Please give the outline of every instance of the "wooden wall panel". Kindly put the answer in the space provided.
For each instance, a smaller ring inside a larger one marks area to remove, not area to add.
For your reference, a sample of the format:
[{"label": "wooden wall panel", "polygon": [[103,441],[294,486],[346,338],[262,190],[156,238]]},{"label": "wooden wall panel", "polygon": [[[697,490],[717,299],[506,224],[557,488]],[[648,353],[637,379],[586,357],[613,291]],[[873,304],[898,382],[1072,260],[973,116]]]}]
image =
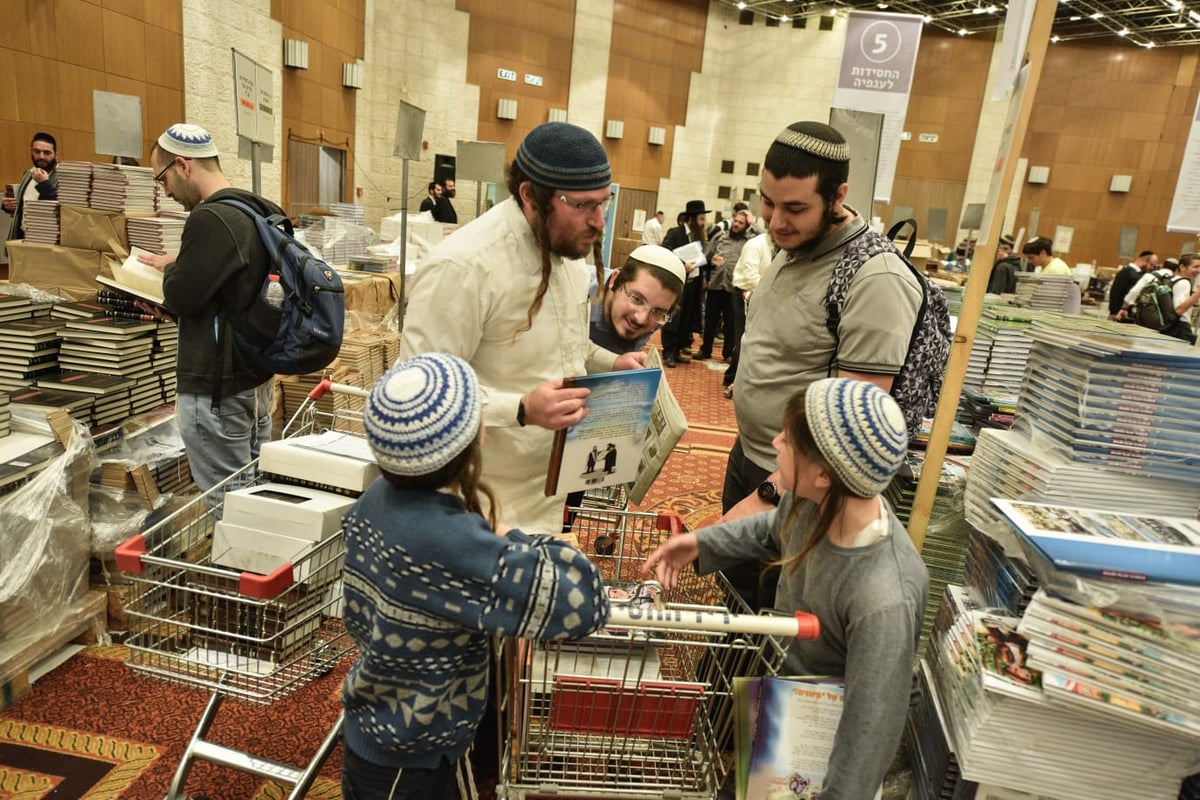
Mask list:
[{"label": "wooden wall panel", "polygon": [[[605,118],[624,121],[624,139],[604,141],[613,167],[614,179],[624,188],[652,191],[656,195],[660,180],[670,175],[674,127],[685,124],[691,75],[701,70],[707,21],[707,3],[690,0],[615,0],[605,114]],[[661,147],[648,144],[648,133],[651,125],[667,129],[667,143]]]},{"label": "wooden wall panel", "polygon": [[[478,141],[504,142],[506,149],[506,163],[511,161],[520,142],[530,130],[547,121],[550,108],[568,108],[575,19],[575,1],[571,0],[497,2],[493,0],[457,0],[456,8],[470,15],[468,42],[467,81],[480,88]],[[500,98],[517,100],[517,120],[499,120],[496,114]],[[497,75],[500,68],[517,72],[517,81],[501,80]],[[526,74],[540,75],[543,79],[541,87],[524,83]]]},{"label": "wooden wall panel", "polygon": [[59,155],[62,160],[109,161],[109,157],[94,153],[92,91],[98,89],[142,97],[144,150],[147,157],[153,140],[162,129],[183,117],[182,0],[41,0],[37,2],[5,2],[0,30],[0,142],[0,182],[15,182],[30,165],[28,143],[35,131],[47,130],[59,141]]},{"label": "wooden wall panel", "polygon": [[286,209],[312,206],[317,200],[303,196],[292,197],[293,176],[309,174],[305,168],[296,173],[289,162],[294,153],[310,151],[306,148],[293,147],[292,143],[306,143],[315,147],[325,146],[345,151],[345,171],[342,202],[354,202],[354,142],[356,123],[357,90],[342,86],[342,65],[364,58],[365,0],[272,0],[271,15],[283,25],[283,36],[309,42],[309,68],[305,70],[284,68],[282,79],[283,146],[276,150],[285,178],[280,203]]}]

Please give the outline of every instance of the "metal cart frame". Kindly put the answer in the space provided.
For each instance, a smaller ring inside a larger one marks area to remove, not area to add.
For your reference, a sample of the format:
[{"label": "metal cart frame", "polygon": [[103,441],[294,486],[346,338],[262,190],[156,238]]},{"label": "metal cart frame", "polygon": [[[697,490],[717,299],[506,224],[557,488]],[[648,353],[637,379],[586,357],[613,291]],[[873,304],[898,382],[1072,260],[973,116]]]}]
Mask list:
[{"label": "metal cart frame", "polygon": [[[257,460],[143,532],[135,535],[116,549],[117,565],[135,584],[126,609],[130,619],[129,665],[134,671],[172,683],[208,689],[212,694],[173,778],[166,800],[181,798],[192,765],[202,760],[292,786],[291,799],[303,798],[341,734],[344,716],[340,715],[307,766],[296,767],[261,758],[205,739],[225,698],[267,705],[326,674],[355,647],[340,621],[341,579],[345,546],[340,531],[268,575],[242,572],[213,563],[213,535],[227,492],[264,482]],[[361,399],[366,390],[323,381],[312,391],[285,428],[285,437],[348,427],[361,417],[343,407],[323,408],[318,403],[330,390]]]},{"label": "metal cart frame", "polygon": [[735,711],[734,677],[776,674],[787,652],[786,637],[816,638],[818,625],[812,616],[770,617],[752,615],[720,576],[701,578],[689,570],[669,597],[656,582],[639,582],[643,560],[664,541],[684,528],[678,516],[582,508],[576,510],[574,531],[586,553],[597,563],[614,598],[614,612],[606,628],[584,639],[538,643],[518,640],[506,641],[507,733],[498,795],[509,800],[542,795],[578,798],[714,798],[730,770]]}]

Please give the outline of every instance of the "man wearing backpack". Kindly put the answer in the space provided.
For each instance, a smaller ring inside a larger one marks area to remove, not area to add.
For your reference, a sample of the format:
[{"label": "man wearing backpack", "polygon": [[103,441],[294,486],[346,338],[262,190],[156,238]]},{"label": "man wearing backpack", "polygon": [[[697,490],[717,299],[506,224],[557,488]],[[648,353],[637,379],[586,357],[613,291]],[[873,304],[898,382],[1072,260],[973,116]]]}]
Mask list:
[{"label": "man wearing backpack", "polygon": [[1200,257],[1195,254],[1184,254],[1177,262],[1173,259],[1166,259],[1168,267],[1145,274],[1127,294],[1117,318],[1121,320],[1129,319],[1142,326],[1194,344],[1196,340],[1195,334],[1185,315],[1200,299],[1200,289],[1194,290],[1193,284],[1200,269]]},{"label": "man wearing backpack", "polygon": [[[779,434],[786,398],[814,381],[831,375],[871,381],[889,392],[905,364],[914,328],[927,304],[927,283],[883,237],[869,231],[867,219],[845,204],[850,154],[845,138],[831,126],[816,122],[796,122],[781,132],[767,151],[761,181],[762,215],[780,252],[763,272],[747,314],[733,396],[739,433],[728,459],[722,501],[728,519],[770,509],[790,487],[779,484],[773,439]],[[751,564],[726,572],[742,595],[756,607],[772,605],[773,591],[758,592],[758,564]],[[930,412],[938,396],[932,388],[911,415],[915,419]],[[938,373],[938,388],[949,344],[947,327]]]},{"label": "man wearing backpack", "polygon": [[151,152],[150,163],[163,190],[191,212],[184,227],[178,255],[143,256],[141,260],[164,271],[163,293],[167,309],[177,316],[178,334],[176,417],[194,481],[204,492],[258,457],[260,444],[271,439],[272,374],[252,367],[240,353],[225,322],[228,314],[246,310],[256,303],[273,260],[261,241],[254,220],[239,209],[216,201],[227,198],[238,200],[266,216],[284,213],[278,206],[250,192],[234,189],[220,168],[217,147],[208,131],[198,126],[179,122],[161,134]]}]

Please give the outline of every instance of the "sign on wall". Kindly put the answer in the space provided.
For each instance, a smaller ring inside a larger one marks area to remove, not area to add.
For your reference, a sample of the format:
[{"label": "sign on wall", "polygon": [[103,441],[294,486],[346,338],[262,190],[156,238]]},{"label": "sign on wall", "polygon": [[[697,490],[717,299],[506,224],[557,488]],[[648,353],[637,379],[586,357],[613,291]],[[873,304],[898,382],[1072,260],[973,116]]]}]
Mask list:
[{"label": "sign on wall", "polygon": [[143,156],[142,102],[140,96],[119,94],[97,90],[93,90],[94,141],[95,153],[104,155],[121,156],[139,159]]},{"label": "sign on wall", "polygon": [[1187,140],[1166,227],[1169,232],[1200,233],[1200,124],[1200,98],[1198,98]]},{"label": "sign on wall", "polygon": [[889,203],[923,22],[921,16],[875,12],[850,11],[846,39],[833,103],[836,107],[884,114],[884,121],[875,188],[875,201]]},{"label": "sign on wall", "polygon": [[238,135],[254,142],[274,144],[273,72],[233,49],[233,64],[237,131]]}]

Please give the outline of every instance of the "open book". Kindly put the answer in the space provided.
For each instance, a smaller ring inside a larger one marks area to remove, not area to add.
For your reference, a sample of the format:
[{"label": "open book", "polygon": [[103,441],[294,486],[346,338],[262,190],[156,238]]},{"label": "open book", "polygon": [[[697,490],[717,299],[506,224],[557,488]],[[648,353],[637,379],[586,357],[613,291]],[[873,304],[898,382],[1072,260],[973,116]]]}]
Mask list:
[{"label": "open book", "polygon": [[556,432],[547,474],[545,496],[568,492],[631,483],[636,477],[647,429],[651,426],[653,405],[663,370],[654,368],[593,374],[564,379],[564,386],[588,387],[591,392],[586,401],[588,413],[580,422]]},{"label": "open book", "polygon": [[98,282],[161,306],[164,302],[163,291],[163,273],[155,268],[142,263],[138,259],[138,255],[154,255],[149,251],[133,246],[130,255],[122,262],[108,261],[113,274],[112,279],[102,275],[95,276]]}]

